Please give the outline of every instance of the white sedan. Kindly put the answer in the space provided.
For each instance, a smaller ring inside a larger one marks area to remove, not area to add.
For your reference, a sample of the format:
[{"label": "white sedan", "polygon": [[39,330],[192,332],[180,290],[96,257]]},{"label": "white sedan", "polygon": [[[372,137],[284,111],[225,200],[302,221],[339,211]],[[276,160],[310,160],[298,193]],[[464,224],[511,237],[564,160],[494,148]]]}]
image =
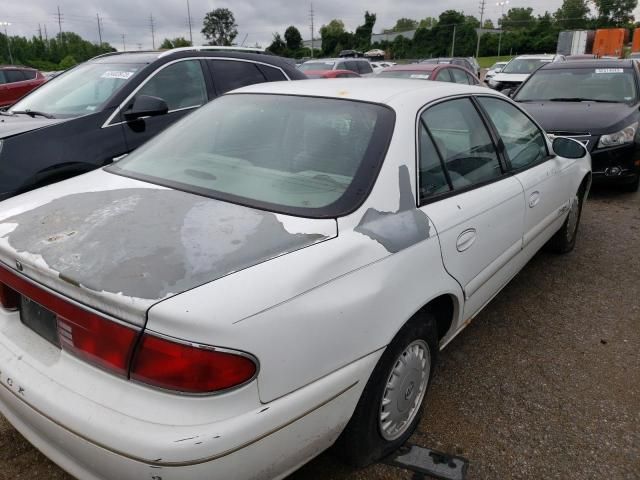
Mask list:
[{"label": "white sedan", "polygon": [[552,141],[525,112],[503,95],[481,88],[448,83],[340,79],[254,85],[223,96],[198,110],[114,165],[0,203],[0,412],[41,451],[78,479],[280,479],[338,441],[342,457],[356,465],[369,464],[400,446],[415,430],[438,354],[545,244],[559,252],[572,250],[591,177],[589,155],[578,142],[560,137]]}]

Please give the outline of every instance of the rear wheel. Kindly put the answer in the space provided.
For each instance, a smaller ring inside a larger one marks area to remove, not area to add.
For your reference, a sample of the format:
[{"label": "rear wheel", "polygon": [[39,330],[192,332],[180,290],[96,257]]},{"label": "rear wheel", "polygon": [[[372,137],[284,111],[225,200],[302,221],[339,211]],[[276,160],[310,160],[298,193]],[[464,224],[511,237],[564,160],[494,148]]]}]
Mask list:
[{"label": "rear wheel", "polygon": [[357,466],[365,466],[391,453],[403,444],[411,435],[419,423],[422,413],[424,400],[436,362],[438,345],[436,323],[434,318],[427,313],[416,317],[408,322],[400,331],[386,349],[372,373],[349,423],[336,443],[336,453],[348,463]]}]

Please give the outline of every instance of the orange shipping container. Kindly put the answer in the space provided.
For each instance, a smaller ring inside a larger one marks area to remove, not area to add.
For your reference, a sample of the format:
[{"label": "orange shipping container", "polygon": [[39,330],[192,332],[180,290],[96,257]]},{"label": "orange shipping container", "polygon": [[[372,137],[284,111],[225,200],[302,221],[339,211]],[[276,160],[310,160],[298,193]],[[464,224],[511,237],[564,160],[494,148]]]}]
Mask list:
[{"label": "orange shipping container", "polygon": [[612,29],[598,29],[596,32],[593,49],[593,53],[599,57],[608,56],[619,57],[623,57],[623,50],[625,39],[628,39],[628,30],[623,28],[616,28]]},{"label": "orange shipping container", "polygon": [[632,52],[640,52],[640,28],[636,28],[634,31],[632,45]]}]

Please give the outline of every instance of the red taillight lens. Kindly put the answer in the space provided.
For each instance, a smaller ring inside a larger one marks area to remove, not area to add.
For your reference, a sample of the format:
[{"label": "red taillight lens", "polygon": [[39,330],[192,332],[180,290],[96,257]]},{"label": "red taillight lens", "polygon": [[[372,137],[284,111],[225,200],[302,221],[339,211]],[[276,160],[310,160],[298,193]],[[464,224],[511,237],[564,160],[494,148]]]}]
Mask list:
[{"label": "red taillight lens", "polygon": [[5,284],[0,282],[0,304],[4,308],[10,310],[14,310],[18,308],[19,302],[19,294],[14,290]]},{"label": "red taillight lens", "polygon": [[128,366],[138,333],[137,331],[89,312],[83,312],[70,319],[58,315],[57,319],[60,344],[63,349],[90,363],[123,376],[127,376]]},{"label": "red taillight lens", "polygon": [[[15,301],[17,309],[19,296],[21,294],[57,315],[57,324],[60,342],[62,348],[80,357],[86,361],[120,375],[126,376],[131,355],[139,332],[85,309],[50,292],[0,266],[0,284],[4,287],[10,286],[7,303]],[[2,299],[2,305],[5,306],[6,288],[0,288],[0,295]]]},{"label": "red taillight lens", "polygon": [[130,374],[130,378],[147,384],[166,389],[190,393],[209,393],[227,389],[244,383],[253,378],[256,372],[256,364],[248,357],[228,352],[179,343],[146,334],[142,338],[134,359]]}]

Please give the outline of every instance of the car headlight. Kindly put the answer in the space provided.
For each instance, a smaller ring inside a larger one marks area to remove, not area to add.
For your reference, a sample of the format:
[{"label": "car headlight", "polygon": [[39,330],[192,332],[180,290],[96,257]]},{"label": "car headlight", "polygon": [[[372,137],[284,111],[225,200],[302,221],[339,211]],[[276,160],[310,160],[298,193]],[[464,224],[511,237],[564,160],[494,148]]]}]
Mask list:
[{"label": "car headlight", "polygon": [[615,133],[604,135],[601,136],[598,145],[599,148],[608,147],[622,145],[633,142],[638,128],[638,122],[634,122],[634,123]]}]

